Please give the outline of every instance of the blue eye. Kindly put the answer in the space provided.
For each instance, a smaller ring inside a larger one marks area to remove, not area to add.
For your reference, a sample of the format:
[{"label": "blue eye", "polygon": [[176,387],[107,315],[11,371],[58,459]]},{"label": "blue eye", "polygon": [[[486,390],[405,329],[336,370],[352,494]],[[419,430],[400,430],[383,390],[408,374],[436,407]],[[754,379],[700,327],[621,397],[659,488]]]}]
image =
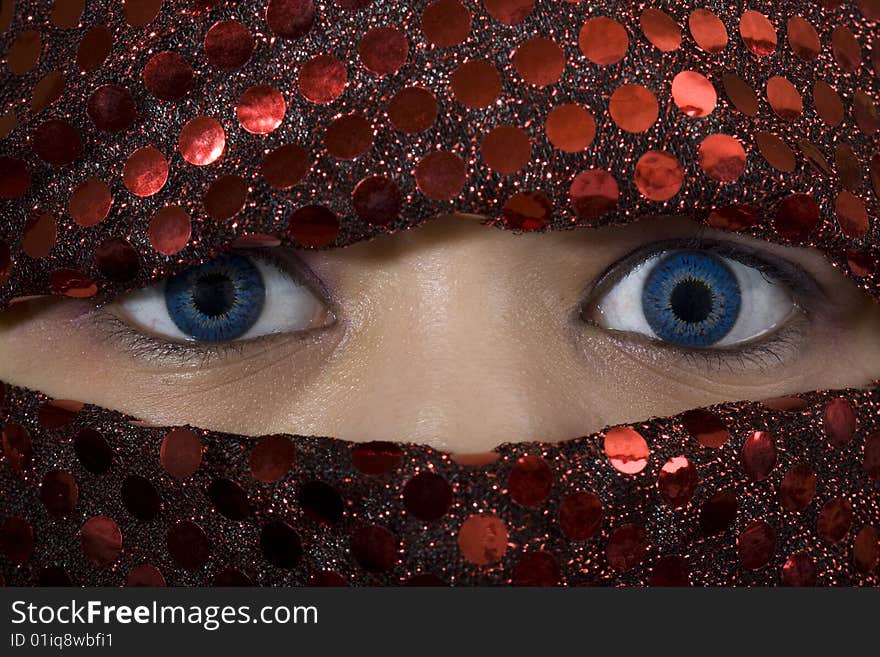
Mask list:
[{"label": "blue eye", "polygon": [[266,291],[261,274],[255,265],[247,258],[234,254],[228,254],[176,275],[168,280],[165,289],[165,301],[169,315],[174,323],[186,336],[199,341],[218,342],[237,339],[243,335],[255,324],[263,309]]},{"label": "blue eye", "polygon": [[142,289],[131,292],[110,304],[111,310],[130,324],[155,337],[181,342],[217,343],[251,339],[271,334],[306,331],[330,325],[334,320],[333,314],[324,302],[305,283],[295,259],[287,253],[263,251],[258,253],[230,252]]},{"label": "blue eye", "polygon": [[682,347],[699,349],[736,346],[754,340],[775,330],[786,322],[798,309],[792,298],[792,290],[781,278],[768,273],[771,267],[751,266],[733,256],[722,255],[709,248],[700,250],[691,248],[659,251],[627,267],[627,271],[616,274],[624,265],[615,268],[614,283],[607,286],[595,304],[593,312],[597,324],[604,328],[644,335],[664,343]]},{"label": "blue eye", "polygon": [[694,347],[705,347],[717,343],[731,331],[740,313],[741,293],[739,285],[733,272],[722,259],[709,253],[686,251],[671,254],[659,261],[649,273],[642,290],[642,307],[647,322],[659,338],[675,344]]}]

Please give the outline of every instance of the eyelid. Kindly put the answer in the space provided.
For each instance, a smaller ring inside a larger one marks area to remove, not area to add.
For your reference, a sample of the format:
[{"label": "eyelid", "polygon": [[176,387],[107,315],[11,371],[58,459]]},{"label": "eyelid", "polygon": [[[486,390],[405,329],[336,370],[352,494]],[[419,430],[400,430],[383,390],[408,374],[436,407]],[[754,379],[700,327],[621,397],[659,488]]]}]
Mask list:
[{"label": "eyelid", "polygon": [[700,250],[735,260],[745,265],[756,269],[776,282],[781,282],[789,289],[798,308],[809,316],[828,299],[825,289],[814,277],[796,263],[766,250],[728,240],[713,238],[706,238],[701,235],[679,238],[653,242],[636,248],[610,265],[587,286],[587,291],[578,311],[581,320],[590,324],[595,324],[589,312],[592,303],[601,298],[609,289],[637,267],[658,254],[678,250]]}]

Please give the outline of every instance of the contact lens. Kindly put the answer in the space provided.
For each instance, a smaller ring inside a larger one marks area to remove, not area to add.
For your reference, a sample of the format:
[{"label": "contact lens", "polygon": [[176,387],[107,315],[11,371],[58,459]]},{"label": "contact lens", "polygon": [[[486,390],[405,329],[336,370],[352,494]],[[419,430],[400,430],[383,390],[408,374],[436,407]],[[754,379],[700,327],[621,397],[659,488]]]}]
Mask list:
[{"label": "contact lens", "polygon": [[169,279],[165,289],[165,299],[169,316],[183,333],[194,340],[216,342],[231,340],[241,337],[255,324],[262,311],[266,294],[265,286],[259,270],[249,258],[235,254],[228,254],[183,272]]},{"label": "contact lens", "polygon": [[694,347],[708,347],[718,342],[730,332],[738,317],[741,304],[741,292],[734,273],[721,259],[709,253],[690,251],[672,253],[658,262],[647,276],[642,292],[642,306],[646,320],[659,339],[679,345]]}]

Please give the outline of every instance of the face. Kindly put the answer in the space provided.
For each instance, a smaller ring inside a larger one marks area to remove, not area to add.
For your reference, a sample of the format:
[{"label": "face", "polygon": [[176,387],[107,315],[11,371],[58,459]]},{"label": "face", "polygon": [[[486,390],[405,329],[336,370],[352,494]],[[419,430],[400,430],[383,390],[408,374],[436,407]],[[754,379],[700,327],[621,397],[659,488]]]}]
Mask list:
[{"label": "face", "polygon": [[485,452],[503,442],[565,440],[609,426],[727,401],[766,399],[812,389],[862,387],[880,374],[880,307],[814,250],[781,246],[701,227],[684,217],[651,218],[623,227],[518,236],[481,226],[477,218],[453,214],[411,231],[329,252],[302,252],[281,247],[237,250],[199,267],[98,305],[88,301],[37,299],[15,305],[0,322],[0,378],[49,393],[122,410],[157,426],[186,424],[246,435],[285,433],[334,436],[353,441],[389,440],[424,443],[453,452]]}]

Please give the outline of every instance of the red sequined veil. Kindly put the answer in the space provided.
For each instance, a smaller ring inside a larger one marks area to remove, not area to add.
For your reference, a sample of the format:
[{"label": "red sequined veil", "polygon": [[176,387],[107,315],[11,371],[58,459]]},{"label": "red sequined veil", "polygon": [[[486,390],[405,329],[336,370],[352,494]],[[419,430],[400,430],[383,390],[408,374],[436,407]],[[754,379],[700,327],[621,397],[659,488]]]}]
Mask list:
[{"label": "red sequined veil", "polygon": [[[880,298],[880,153],[877,140],[880,63],[880,2],[664,0],[655,3],[572,0],[128,0],[2,1],[0,123],[0,308],[37,294],[100,299],[145,285],[239,244],[332,248],[407,228],[454,210],[484,215],[489,226],[517,231],[540,231],[623,223],[645,215],[687,215],[716,228],[817,249],[867,293]],[[8,585],[474,585],[877,585],[880,554],[880,398],[875,388],[811,392],[761,403],[727,403],[621,427],[562,443],[512,442],[481,458],[463,459],[416,444],[352,443],[328,437],[231,435],[189,427],[151,427],[111,410],[0,383],[0,579]]]}]

